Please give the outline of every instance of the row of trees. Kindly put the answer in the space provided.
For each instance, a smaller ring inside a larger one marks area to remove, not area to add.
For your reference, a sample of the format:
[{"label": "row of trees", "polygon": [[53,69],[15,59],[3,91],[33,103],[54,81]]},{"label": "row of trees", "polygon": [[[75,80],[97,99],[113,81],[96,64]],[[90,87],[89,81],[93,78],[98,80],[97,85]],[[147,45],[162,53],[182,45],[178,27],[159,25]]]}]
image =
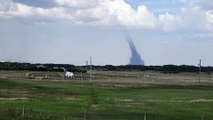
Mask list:
[{"label": "row of trees", "polygon": [[[92,66],[93,71],[94,70],[105,71],[144,71],[148,70],[155,71],[160,71],[165,73],[169,73],[188,72],[197,72],[199,71],[199,67],[197,66],[183,65],[177,66],[179,65],[172,65],[154,66],[150,66],[132,65],[116,66],[110,65],[106,65],[104,66]],[[66,71],[81,72],[86,72],[88,69],[89,71],[89,66],[76,66],[69,64],[35,64],[27,63],[9,62],[0,62],[0,70],[23,70],[42,71],[63,71],[68,70]],[[213,67],[202,67],[201,70],[203,72],[213,72]]]},{"label": "row of trees", "polygon": [[66,70],[68,71],[79,72],[85,72],[85,70],[78,69],[76,66],[69,64],[40,64],[36,63],[36,64],[27,63],[11,62],[0,62],[0,70],[24,70],[39,71],[55,71],[62,72]]},{"label": "row of trees", "polygon": [[[187,65],[179,65],[181,66],[175,65],[171,65],[155,66],[148,66],[134,65],[118,66],[107,65],[105,66],[93,66],[93,68],[98,70],[115,71],[144,71],[148,70],[153,71],[160,71],[166,73],[171,73],[188,72],[197,72],[199,71],[199,67],[195,66]],[[202,67],[201,70],[203,72],[213,72],[213,67]]]}]

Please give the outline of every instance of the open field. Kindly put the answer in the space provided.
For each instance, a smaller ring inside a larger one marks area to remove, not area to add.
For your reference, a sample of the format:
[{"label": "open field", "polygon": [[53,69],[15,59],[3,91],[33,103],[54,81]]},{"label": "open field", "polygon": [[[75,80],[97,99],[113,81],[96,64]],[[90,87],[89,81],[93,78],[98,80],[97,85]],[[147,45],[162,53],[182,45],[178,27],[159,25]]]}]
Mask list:
[{"label": "open field", "polygon": [[[142,119],[152,120],[213,120],[213,77],[211,74],[201,73],[201,82],[199,82],[199,76],[194,73],[168,74],[164,74],[157,72],[145,71],[147,72],[116,72],[112,71],[102,72],[93,71],[90,78],[90,74],[82,73],[76,74],[74,79],[68,79],[63,77],[64,73],[54,72],[41,72],[19,71],[0,71],[0,119],[15,120],[19,119],[46,120],[108,120],[127,120],[131,119],[138,120],[144,120]],[[43,80],[43,76],[48,76]],[[42,79],[33,79],[39,77]]]}]

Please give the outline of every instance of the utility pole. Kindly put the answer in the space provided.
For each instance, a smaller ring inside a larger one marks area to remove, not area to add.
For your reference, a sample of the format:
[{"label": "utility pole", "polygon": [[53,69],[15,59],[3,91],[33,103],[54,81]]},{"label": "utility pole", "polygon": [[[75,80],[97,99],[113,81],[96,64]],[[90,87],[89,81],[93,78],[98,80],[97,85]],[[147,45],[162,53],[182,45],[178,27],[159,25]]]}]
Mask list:
[{"label": "utility pole", "polygon": [[88,60],[86,60],[86,65],[85,69],[87,72],[88,68]]},{"label": "utility pole", "polygon": [[199,65],[199,82],[200,84],[201,74],[201,66],[202,62],[200,58],[199,62],[198,67]]},{"label": "utility pole", "polygon": [[92,80],[92,56],[90,56],[90,80]]}]

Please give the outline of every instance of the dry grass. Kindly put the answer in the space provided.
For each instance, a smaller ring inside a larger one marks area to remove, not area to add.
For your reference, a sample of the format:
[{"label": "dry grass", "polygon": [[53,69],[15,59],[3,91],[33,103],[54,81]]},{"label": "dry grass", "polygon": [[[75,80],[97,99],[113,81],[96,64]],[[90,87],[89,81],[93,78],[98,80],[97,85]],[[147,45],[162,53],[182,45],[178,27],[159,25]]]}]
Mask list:
[{"label": "dry grass", "polygon": [[[41,79],[41,81],[46,81],[50,80],[55,81],[71,82],[70,81],[74,82],[93,83],[101,84],[105,85],[109,84],[110,85],[122,86],[124,85],[153,84],[187,84],[185,85],[192,84],[197,84],[199,80],[199,77],[197,73],[190,73],[170,74],[166,74],[158,72],[147,71],[137,72],[125,71],[121,72],[115,71],[93,71],[92,73],[93,75],[91,79],[89,73],[76,73],[74,79],[63,78],[64,73],[62,72],[40,72],[20,71],[0,71],[0,79],[17,80],[30,80],[28,76],[29,74],[34,76],[32,80],[36,80],[35,78],[41,77],[48,76],[47,79]],[[211,74],[203,73],[201,75],[201,83],[212,84],[213,82],[213,77]],[[38,82],[40,80],[37,79]]]}]

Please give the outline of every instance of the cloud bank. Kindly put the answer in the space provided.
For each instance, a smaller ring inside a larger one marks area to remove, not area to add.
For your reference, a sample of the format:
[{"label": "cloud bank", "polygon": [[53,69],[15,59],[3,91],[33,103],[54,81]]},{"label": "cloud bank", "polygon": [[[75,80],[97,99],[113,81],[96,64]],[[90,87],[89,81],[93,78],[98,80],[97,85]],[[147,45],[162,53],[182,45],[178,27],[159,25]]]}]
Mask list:
[{"label": "cloud bank", "polygon": [[[173,0],[176,2],[181,2],[187,4],[176,13],[172,13],[166,12],[162,14],[158,14],[151,11],[148,7],[144,5],[140,5],[135,9],[129,4],[123,0],[48,0],[51,6],[46,7],[30,4],[26,4],[26,1],[22,0],[1,0],[0,7],[0,21],[7,22],[16,21],[14,22],[31,23],[39,23],[46,24],[54,22],[60,23],[60,22],[64,23],[65,22],[75,25],[88,25],[95,26],[118,27],[134,28],[153,29],[161,30],[167,32],[171,31],[180,30],[203,30],[212,31],[213,25],[213,5],[211,0]],[[41,2],[43,1],[37,0]]]}]

